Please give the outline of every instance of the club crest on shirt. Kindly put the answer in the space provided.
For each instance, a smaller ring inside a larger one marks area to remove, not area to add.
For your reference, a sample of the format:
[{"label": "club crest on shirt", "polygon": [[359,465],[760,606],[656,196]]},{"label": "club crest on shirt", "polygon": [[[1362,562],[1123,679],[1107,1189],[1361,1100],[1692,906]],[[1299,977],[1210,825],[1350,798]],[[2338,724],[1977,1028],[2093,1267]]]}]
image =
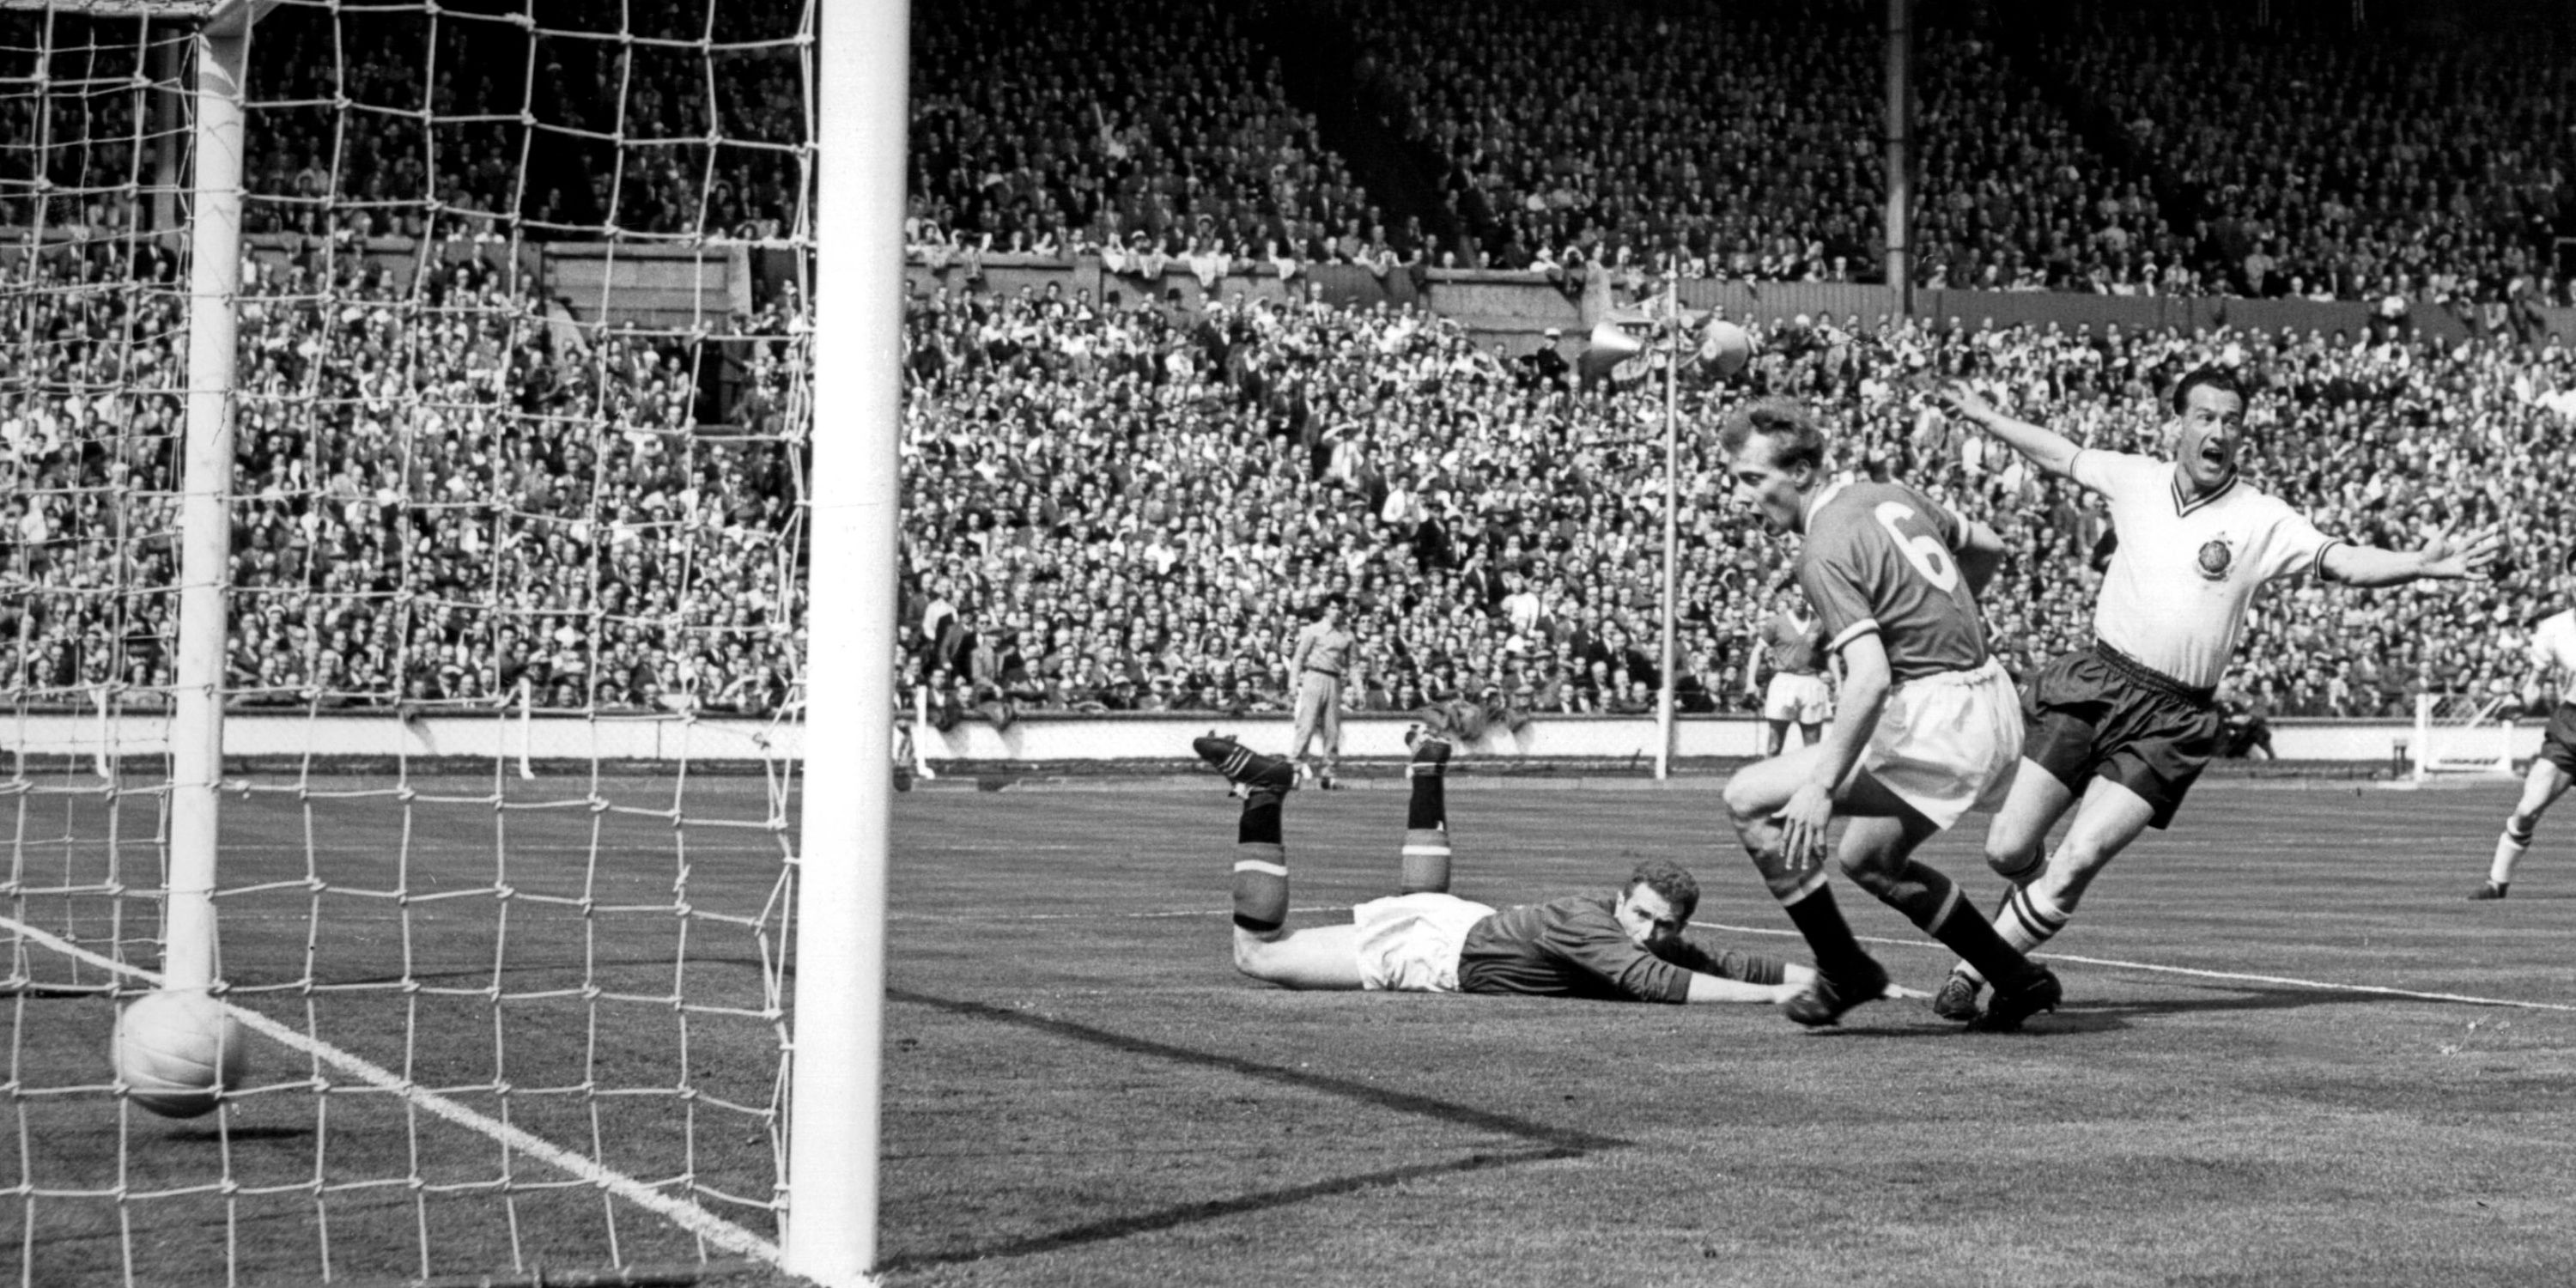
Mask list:
[{"label": "club crest on shirt", "polygon": [[2221,580],[2227,576],[2233,561],[2232,550],[2224,538],[2212,538],[2200,547],[2196,560],[2196,570],[2206,579],[2214,581]]}]

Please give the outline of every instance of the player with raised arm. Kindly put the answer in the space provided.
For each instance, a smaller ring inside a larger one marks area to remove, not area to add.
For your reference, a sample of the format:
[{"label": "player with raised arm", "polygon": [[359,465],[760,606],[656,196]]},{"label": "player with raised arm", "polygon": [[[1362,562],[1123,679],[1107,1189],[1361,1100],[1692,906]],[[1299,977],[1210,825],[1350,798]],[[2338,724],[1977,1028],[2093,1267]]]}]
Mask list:
[{"label": "player with raised arm", "polygon": [[1419,727],[1411,735],[1410,796],[1398,894],[1358,904],[1347,923],[1287,927],[1289,892],[1283,826],[1283,799],[1296,783],[1293,761],[1257,755],[1233,740],[1212,734],[1195,740],[1194,750],[1244,795],[1233,874],[1235,967],[1245,975],[1291,989],[1498,993],[1663,1003],[1776,1002],[1804,986],[1814,973],[1805,966],[1732,950],[1711,951],[1685,933],[1700,894],[1690,873],[1665,859],[1640,863],[1616,892],[1498,908],[1448,894],[1452,853],[1445,809],[1445,772],[1451,743]]},{"label": "player with raised arm", "polygon": [[[2093,647],[2056,658],[2025,680],[2025,757],[1985,841],[1987,862],[2012,885],[1993,924],[2015,948],[2028,953],[2061,931],[2100,870],[2149,827],[2164,828],[2216,750],[2224,714],[2213,699],[2260,588],[2273,581],[2308,574],[2362,588],[2477,575],[2499,558],[2504,538],[2492,529],[2456,546],[2445,535],[2416,551],[2386,551],[2329,537],[2285,503],[2254,488],[2240,476],[2247,394],[2226,370],[2204,366],[2183,376],[2170,395],[2169,460],[2079,446],[2059,433],[2004,415],[1963,382],[1945,391],[1946,405],[2044,470],[2104,495],[2119,539],[2097,596]],[[1964,960],[1936,995],[1935,1012],[1955,1020],[1975,1016],[1983,968]],[[2049,830],[2072,807],[2076,815],[2054,853],[2042,852]]]},{"label": "player with raised arm", "polygon": [[[1798,597],[1793,580],[1784,579],[1773,587],[1773,610],[1756,630],[1745,673],[1747,696],[1759,696],[1766,729],[1765,757],[1779,754],[1785,746],[1787,731],[1793,723],[1800,729],[1801,745],[1814,745],[1833,711],[1832,690],[1824,674],[1824,643],[1819,619],[1798,615]],[[1762,667],[1767,660],[1771,677],[1767,690],[1758,683]]]},{"label": "player with raised arm", "polygon": [[1748,766],[1728,780],[1723,796],[1745,849],[1814,952],[1818,978],[1782,1005],[1792,1020],[1811,1027],[1836,1023],[1850,1008],[1883,994],[1887,973],[1859,944],[1839,911],[1822,862],[1830,819],[1848,816],[1838,858],[1853,881],[2000,981],[1995,1003],[1979,1027],[2008,1030],[2061,1000],[2057,978],[2006,944],[1946,875],[1912,858],[1913,850],[1972,810],[1999,802],[2020,752],[2021,728],[2011,679],[1987,650],[1975,594],[2001,563],[2003,544],[1994,533],[1901,484],[1835,481],[1828,473],[1828,440],[1807,408],[1789,399],[1760,399],[1726,420],[1719,436],[1737,492],[1777,530],[1803,533],[1795,574],[1844,669],[1841,700],[1822,741]]},{"label": "player with raised arm", "polygon": [[[2546,616],[2535,625],[2528,651],[2533,664],[2544,669],[2558,690],[2559,700],[2546,727],[2541,747],[2527,774],[2522,795],[2506,822],[2495,847],[2488,878],[2468,896],[2473,902],[2505,899],[2516,867],[2528,848],[2539,820],[2576,777],[2576,608]],[[2576,548],[2571,548],[2560,574],[2563,598],[2576,602]]]}]

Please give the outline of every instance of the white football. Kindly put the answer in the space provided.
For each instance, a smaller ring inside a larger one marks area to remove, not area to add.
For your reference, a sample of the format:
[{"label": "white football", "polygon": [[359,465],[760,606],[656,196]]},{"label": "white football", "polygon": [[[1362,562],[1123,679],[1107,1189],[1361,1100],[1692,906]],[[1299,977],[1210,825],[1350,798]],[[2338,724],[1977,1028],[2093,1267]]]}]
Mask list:
[{"label": "white football", "polygon": [[247,1064],[247,1035],[221,1004],[203,990],[155,991],[127,1006],[118,1019],[112,1053],[116,1074],[135,1104],[158,1115],[175,1118],[197,1117],[214,1109],[224,1091],[242,1084]]}]

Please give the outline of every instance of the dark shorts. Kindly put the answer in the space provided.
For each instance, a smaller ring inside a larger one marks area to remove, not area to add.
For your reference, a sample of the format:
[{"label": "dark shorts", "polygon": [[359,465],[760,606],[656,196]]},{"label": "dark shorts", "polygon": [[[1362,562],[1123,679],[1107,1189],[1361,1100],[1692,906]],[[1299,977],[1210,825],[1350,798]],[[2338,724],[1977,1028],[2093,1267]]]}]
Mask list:
[{"label": "dark shorts", "polygon": [[2189,689],[2126,658],[2100,648],[2058,657],[2033,675],[2024,687],[2025,757],[2047,770],[2079,797],[2094,777],[2107,778],[2133,791],[2153,808],[2152,826],[2166,829],[2184,797],[2218,749],[2223,718],[2208,694]]},{"label": "dark shorts", "polygon": [[2562,702],[2554,710],[2547,725],[2538,757],[2552,764],[2571,776],[2576,776],[2576,702]]}]

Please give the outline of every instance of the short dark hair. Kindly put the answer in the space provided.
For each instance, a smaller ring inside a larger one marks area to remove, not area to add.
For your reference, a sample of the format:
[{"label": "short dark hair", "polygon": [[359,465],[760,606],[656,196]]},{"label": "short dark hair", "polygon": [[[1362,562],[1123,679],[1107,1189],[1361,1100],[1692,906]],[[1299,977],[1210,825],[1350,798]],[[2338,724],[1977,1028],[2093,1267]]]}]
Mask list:
[{"label": "short dark hair", "polygon": [[1699,887],[1694,876],[1686,869],[1668,859],[1654,858],[1637,863],[1622,893],[1642,885],[1658,894],[1671,906],[1675,914],[1686,921],[1692,916],[1700,897]]},{"label": "short dark hair", "polygon": [[2193,389],[2206,386],[2235,395],[2241,404],[2250,406],[2252,399],[2242,380],[2232,371],[2212,365],[2203,365],[2185,374],[2174,387],[2170,399],[2170,411],[2178,417],[2187,410],[2190,394]]},{"label": "short dark hair", "polygon": [[1727,417],[1719,432],[1719,445],[1729,457],[1740,455],[1751,437],[1758,434],[1778,441],[1772,462],[1784,470],[1802,464],[1822,469],[1829,441],[1812,413],[1802,403],[1787,397],[1764,397],[1744,404]]}]

